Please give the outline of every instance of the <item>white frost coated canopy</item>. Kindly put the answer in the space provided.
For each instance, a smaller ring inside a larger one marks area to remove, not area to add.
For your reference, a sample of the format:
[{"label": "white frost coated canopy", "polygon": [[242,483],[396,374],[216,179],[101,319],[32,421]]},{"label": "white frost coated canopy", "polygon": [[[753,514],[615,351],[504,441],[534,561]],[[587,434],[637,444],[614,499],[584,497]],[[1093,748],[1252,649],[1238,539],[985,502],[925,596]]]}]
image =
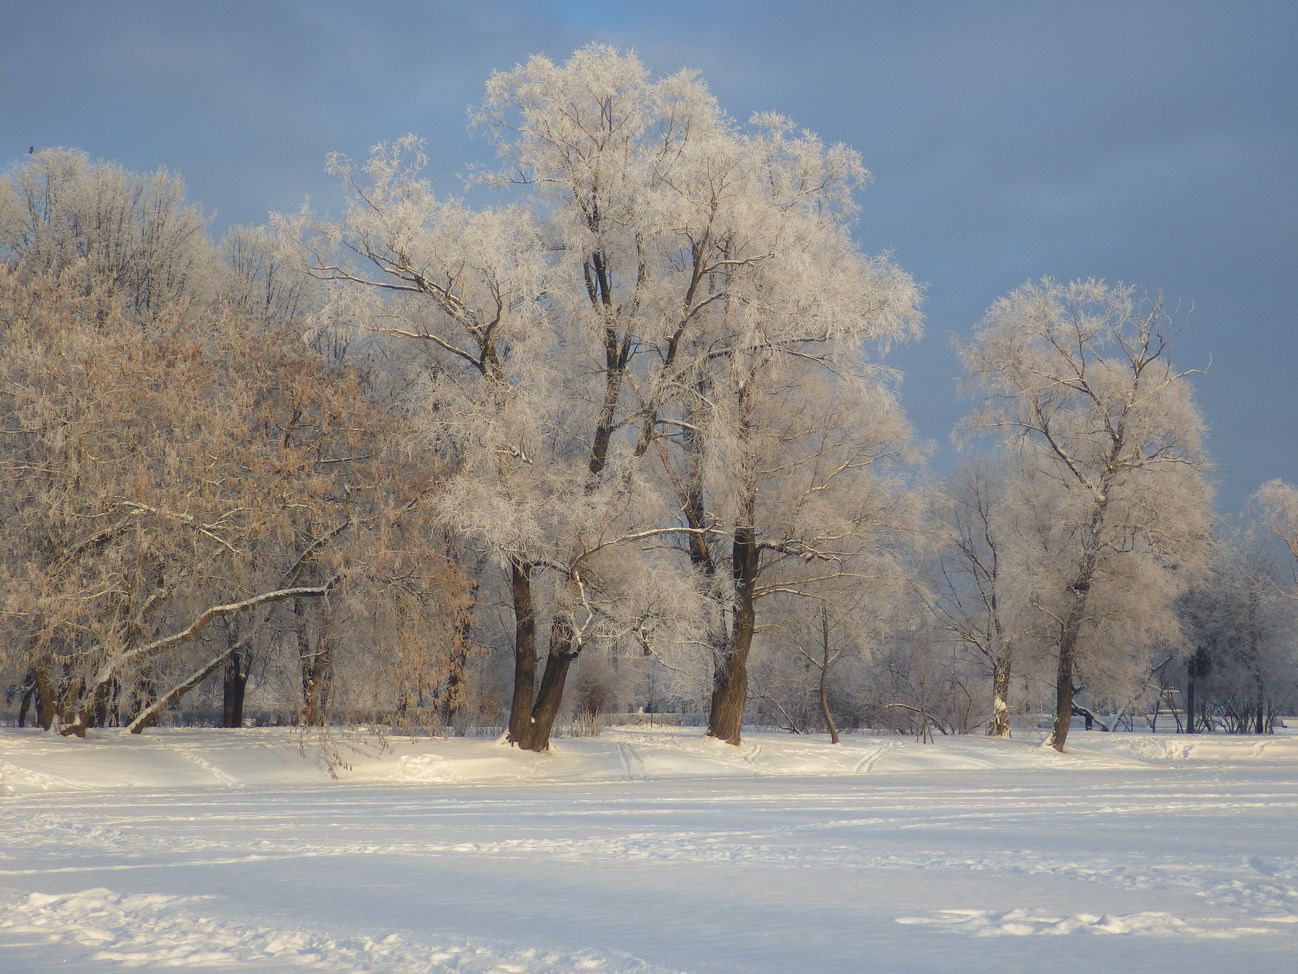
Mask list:
[{"label": "white frost coated canopy", "polygon": [[[305,211],[281,223],[316,274],[337,283],[317,327],[361,320],[369,330],[418,340],[431,354],[417,427],[437,440],[456,468],[437,501],[446,522],[497,555],[551,568],[567,579],[579,563],[606,600],[625,598],[605,551],[617,550],[619,560],[661,562],[664,538],[681,529],[670,450],[687,429],[706,438],[706,482],[719,523],[736,515],[728,496],[754,462],[752,445],[736,438],[735,395],[760,386],[771,403],[809,397],[851,403],[855,429],[890,456],[909,435],[885,372],[867,365],[866,351],[919,334],[919,289],[889,258],[863,255],[850,234],[855,193],[869,178],[855,150],[827,144],[778,115],[757,115],[744,126],[725,115],[695,72],[652,79],[635,56],[591,45],[559,65],[541,56],[491,78],[474,124],[497,142],[502,165],[479,179],[506,189],[513,203],[480,211],[434,195],[420,174],[427,158],[414,135],[376,147],[363,165],[335,155],[330,165],[351,190],[351,204],[341,222],[321,222]],[[812,449],[793,436],[782,450]],[[655,573],[629,572],[638,587]]]}]

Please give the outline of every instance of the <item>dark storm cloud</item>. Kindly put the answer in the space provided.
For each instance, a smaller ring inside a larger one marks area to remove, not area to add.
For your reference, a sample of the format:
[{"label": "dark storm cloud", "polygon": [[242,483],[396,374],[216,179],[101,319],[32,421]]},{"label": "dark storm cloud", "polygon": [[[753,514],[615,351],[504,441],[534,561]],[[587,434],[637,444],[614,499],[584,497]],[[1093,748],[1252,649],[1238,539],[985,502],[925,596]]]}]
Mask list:
[{"label": "dark storm cloud", "polygon": [[1298,306],[1298,93],[1298,5],[1287,3],[855,3],[785,4],[388,3],[29,3],[8,11],[0,46],[0,159],[17,158],[30,145],[73,144],[141,170],[166,165],[184,172],[194,197],[219,213],[218,226],[264,220],[267,210],[293,209],[307,193],[327,204],[335,199],[322,160],[333,148],[361,156],[372,142],[413,131],[428,137],[434,182],[442,192],[459,192],[465,164],[489,159],[489,149],[466,132],[466,114],[488,74],[540,51],[558,59],[592,39],[635,48],[655,71],[698,67],[732,115],[772,109],[860,150],[877,180],[861,197],[860,237],[869,250],[888,249],[927,286],[928,336],[889,358],[907,373],[905,401],[920,430],[946,454],[946,434],[965,407],[952,391],[957,367],[947,334],[965,332],[995,297],[1030,277],[1106,276],[1164,292],[1194,314],[1177,356],[1186,364],[1214,363],[1200,385],[1226,507],[1237,507],[1260,481],[1277,476],[1298,480],[1295,310]]}]

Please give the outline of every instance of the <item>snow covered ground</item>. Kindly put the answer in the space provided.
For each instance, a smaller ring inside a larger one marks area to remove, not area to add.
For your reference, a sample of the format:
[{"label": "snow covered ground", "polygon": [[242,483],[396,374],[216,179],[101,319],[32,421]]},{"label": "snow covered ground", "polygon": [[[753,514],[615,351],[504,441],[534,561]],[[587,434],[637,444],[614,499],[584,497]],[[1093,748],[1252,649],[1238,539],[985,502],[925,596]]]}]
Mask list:
[{"label": "snow covered ground", "polygon": [[1025,742],[951,738],[927,746],[900,738],[848,737],[837,749],[818,739],[756,734],[739,750],[702,739],[696,731],[613,730],[598,738],[561,740],[551,755],[530,755],[482,740],[338,741],[346,767],[331,780],[317,748],[288,731],[160,731],[136,738],[103,731],[82,742],[8,728],[0,732],[0,971],[249,970],[529,972],[1098,971],[1298,972],[1298,737],[1228,739],[1074,733],[1064,757]]}]

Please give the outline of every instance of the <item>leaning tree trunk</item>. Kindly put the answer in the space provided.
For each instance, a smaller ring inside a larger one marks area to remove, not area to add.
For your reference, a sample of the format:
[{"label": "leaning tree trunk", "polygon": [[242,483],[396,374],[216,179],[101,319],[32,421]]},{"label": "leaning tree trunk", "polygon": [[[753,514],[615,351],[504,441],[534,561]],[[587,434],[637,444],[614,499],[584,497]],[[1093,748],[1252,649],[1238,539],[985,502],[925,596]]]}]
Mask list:
[{"label": "leaning tree trunk", "polygon": [[[529,673],[521,674],[522,660],[516,661],[516,678],[511,716],[510,741],[523,749],[535,751],[548,750],[551,732],[560,710],[568,672],[582,649],[575,641],[571,622],[557,609],[551,626],[549,647],[540,686],[533,704],[531,693],[535,680],[535,658],[534,643],[528,655]],[[616,412],[631,347],[629,337],[621,341],[613,325],[606,322],[604,333],[605,357],[605,386],[601,408],[592,439],[585,490],[588,495],[597,488],[607,463],[609,446],[616,428]],[[587,264],[587,281],[598,285],[597,290],[591,292],[592,301],[598,299],[605,313],[612,314],[610,283],[605,255],[597,250]],[[528,715],[526,726],[514,722],[524,714]],[[575,585],[571,579],[567,583],[570,593]]]},{"label": "leaning tree trunk", "polygon": [[1052,732],[1048,743],[1056,750],[1063,753],[1073,714],[1073,673],[1077,649],[1086,614],[1090,591],[1097,568],[1100,533],[1103,527],[1112,489],[1112,472],[1122,446],[1123,438],[1120,434],[1115,440],[1110,459],[1109,471],[1100,484],[1100,497],[1092,513],[1085,539],[1085,545],[1079,571],[1070,588],[1072,599],[1060,632],[1056,689],[1056,712]]},{"label": "leaning tree trunk", "polygon": [[1011,730],[1008,701],[1012,661],[1012,648],[1008,645],[1002,645],[993,661],[993,713],[988,723],[987,732],[988,736],[1011,738]]},{"label": "leaning tree trunk", "polygon": [[156,725],[162,712],[173,705],[198,686],[214,673],[227,661],[227,657],[235,651],[228,647],[225,651],[206,663],[179,684],[161,696],[137,715],[127,726],[130,733],[139,735],[145,729]]},{"label": "leaning tree trunk", "polygon": [[1096,554],[1091,550],[1084,559],[1081,571],[1071,587],[1072,601],[1061,629],[1056,682],[1056,713],[1052,732],[1048,742],[1056,751],[1063,752],[1074,711],[1073,702],[1074,686],[1073,677],[1076,652],[1086,611],[1090,587],[1096,568]]},{"label": "leaning tree trunk", "polygon": [[554,725],[560,712],[564,688],[569,670],[579,651],[573,646],[573,632],[570,622],[561,614],[557,612],[551,628],[549,649],[537,698],[531,712],[527,733],[518,745],[527,751],[548,751]]},{"label": "leaning tree trunk", "polygon": [[1073,675],[1075,655],[1085,603],[1084,595],[1078,595],[1062,630],[1059,649],[1056,682],[1056,713],[1051,735],[1048,742],[1056,751],[1063,752],[1073,716]]}]

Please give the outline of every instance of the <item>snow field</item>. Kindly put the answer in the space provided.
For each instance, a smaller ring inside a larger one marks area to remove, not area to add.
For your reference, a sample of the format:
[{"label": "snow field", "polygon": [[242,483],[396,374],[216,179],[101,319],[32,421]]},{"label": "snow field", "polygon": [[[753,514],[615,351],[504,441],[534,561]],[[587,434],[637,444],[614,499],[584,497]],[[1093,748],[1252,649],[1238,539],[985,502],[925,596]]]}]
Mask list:
[{"label": "snow field", "polygon": [[107,732],[80,743],[12,729],[0,735],[0,971],[151,970],[499,972],[937,971],[1243,969],[1293,973],[1298,952],[1298,738],[1243,739],[1076,735],[1075,751],[1062,757],[1028,743],[957,738],[923,746],[904,739],[850,736],[838,749],[819,739],[757,734],[738,750],[702,739],[695,730],[625,730],[560,743],[552,755],[523,754],[491,741],[336,739],[344,767],[332,781],[316,747],[285,731],[166,731],[137,738]]}]

